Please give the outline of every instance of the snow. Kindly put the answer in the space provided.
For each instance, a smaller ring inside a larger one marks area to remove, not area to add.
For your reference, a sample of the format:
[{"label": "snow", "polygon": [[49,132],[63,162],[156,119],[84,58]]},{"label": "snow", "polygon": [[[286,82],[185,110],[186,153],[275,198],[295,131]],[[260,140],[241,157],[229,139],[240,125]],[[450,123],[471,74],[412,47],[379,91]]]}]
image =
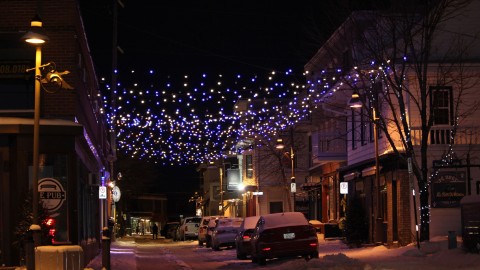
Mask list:
[{"label": "snow", "polygon": [[[198,246],[196,241],[178,242],[173,242],[166,244],[161,244],[166,248],[161,257],[167,259],[183,269],[188,270],[192,269],[191,265],[177,258],[173,249],[182,246],[192,249],[192,253],[199,253],[204,257],[212,257],[217,262],[222,262],[223,266],[215,267],[206,262],[205,269],[226,269],[227,265],[230,269],[248,269],[311,270],[321,270],[325,269],[334,270],[350,269],[367,270],[381,269],[390,270],[407,270],[411,269],[434,270],[445,270],[462,269],[469,270],[480,269],[480,254],[468,253],[461,247],[461,237],[457,237],[458,248],[448,249],[448,236],[437,237],[427,242],[422,242],[419,250],[415,244],[397,248],[388,248],[384,246],[371,246],[356,248],[349,248],[340,240],[323,240],[323,235],[319,235],[319,258],[308,261],[301,259],[287,259],[268,261],[266,266],[259,267],[248,260],[236,260],[234,249],[215,252],[208,248]],[[147,245],[159,245],[148,241],[144,243],[120,240],[112,243],[111,252],[111,268],[117,270],[136,269],[135,252],[139,247]],[[101,253],[87,267],[97,270],[101,268]]]},{"label": "snow", "polygon": [[247,217],[244,219],[244,223],[243,227],[246,231],[246,229],[251,229],[255,228],[256,225],[258,221],[259,217],[260,216],[249,216],[251,217]]},{"label": "snow", "polygon": [[269,229],[278,227],[282,226],[289,226],[308,225],[308,222],[302,212],[284,212],[282,213],[277,213],[264,215],[259,218],[264,220],[262,228],[265,229]]}]

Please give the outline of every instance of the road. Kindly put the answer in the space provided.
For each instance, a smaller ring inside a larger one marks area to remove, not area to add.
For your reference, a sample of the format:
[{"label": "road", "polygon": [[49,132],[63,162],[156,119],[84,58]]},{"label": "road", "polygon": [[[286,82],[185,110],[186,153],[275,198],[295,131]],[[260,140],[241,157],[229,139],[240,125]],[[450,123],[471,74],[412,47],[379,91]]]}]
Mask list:
[{"label": "road", "polygon": [[[314,259],[307,262],[301,258],[293,258],[273,260],[268,260],[266,266],[260,266],[248,260],[236,260],[236,249],[223,249],[214,252],[211,248],[199,247],[197,241],[186,241],[174,242],[164,239],[152,240],[147,236],[120,239],[112,243],[110,250],[111,258],[111,270],[144,270],[157,269],[180,270],[204,270],[219,269],[224,270],[255,269],[296,270],[309,270],[378,269],[401,270],[449,270],[453,269],[476,270],[480,269],[480,256],[475,253],[469,253],[462,249],[461,244],[456,248],[452,249],[448,248],[446,237],[440,237],[427,242],[422,242],[420,250],[414,245],[396,248],[389,248],[385,246],[375,246],[367,245],[363,247],[350,249],[340,240],[326,240],[319,239],[319,259]],[[101,270],[102,258],[101,253],[85,267],[96,270]]]},{"label": "road", "polygon": [[[259,265],[252,263],[250,259],[244,260],[240,260],[236,259],[236,250],[223,248],[219,251],[215,251],[210,248],[198,246],[198,241],[187,241],[173,242],[169,240],[160,239],[160,241],[147,239],[143,240],[139,244],[138,239],[136,243],[132,240],[121,240],[112,244],[111,251],[111,270],[133,270],[137,269],[145,270],[158,269],[181,270],[201,270],[226,269],[230,270],[241,269],[258,269]],[[296,259],[291,258],[289,259],[269,261],[266,266],[260,267],[263,269],[277,269],[281,265],[291,261],[306,262],[301,258]],[[101,255],[95,258],[87,267],[96,270],[100,270],[102,265],[101,259]]]}]

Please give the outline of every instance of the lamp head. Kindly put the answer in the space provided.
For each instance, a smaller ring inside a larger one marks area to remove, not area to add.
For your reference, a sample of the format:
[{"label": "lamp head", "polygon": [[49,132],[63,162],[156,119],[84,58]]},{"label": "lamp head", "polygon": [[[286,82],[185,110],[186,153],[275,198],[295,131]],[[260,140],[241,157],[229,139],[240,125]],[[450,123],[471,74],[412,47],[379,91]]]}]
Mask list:
[{"label": "lamp head", "polygon": [[354,92],[348,104],[351,108],[361,108],[363,105],[361,101],[360,97],[358,93]]},{"label": "lamp head", "polygon": [[282,139],[280,138],[278,138],[276,142],[276,149],[280,149],[278,150],[284,149],[285,146]]},{"label": "lamp head", "polygon": [[33,18],[31,22],[31,26],[29,30],[22,38],[25,42],[37,45],[42,44],[49,40],[48,36],[44,33],[44,31],[42,27],[43,25],[42,21],[38,15],[37,13],[34,18]]}]

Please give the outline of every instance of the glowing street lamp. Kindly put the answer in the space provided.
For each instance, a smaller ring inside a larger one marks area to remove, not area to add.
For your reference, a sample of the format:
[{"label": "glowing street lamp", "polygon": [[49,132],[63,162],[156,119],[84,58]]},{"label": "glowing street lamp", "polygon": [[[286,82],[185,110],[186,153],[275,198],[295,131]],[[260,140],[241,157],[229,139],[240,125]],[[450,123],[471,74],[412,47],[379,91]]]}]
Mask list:
[{"label": "glowing street lamp", "polygon": [[[31,22],[31,28],[23,37],[24,41],[36,46],[35,69],[35,84],[34,89],[35,93],[34,104],[33,140],[33,165],[32,188],[33,197],[32,201],[33,221],[29,229],[35,232],[40,230],[38,210],[39,200],[38,186],[39,166],[39,134],[40,106],[41,76],[41,69],[42,50],[41,46],[49,39],[43,32],[42,27],[42,22],[37,14]],[[35,246],[40,245],[39,233],[34,239]]]},{"label": "glowing street lamp", "polygon": [[[377,222],[375,223],[377,226],[376,230],[377,236],[380,229],[380,227],[378,223],[381,218],[382,214],[380,208],[381,199],[380,188],[379,165],[379,161],[378,138],[378,126],[377,128],[379,118],[377,118],[377,114],[374,106],[372,106],[373,133],[374,140],[375,158],[375,181],[377,189],[377,207],[376,211],[377,215]],[[363,107],[361,100],[358,93],[354,91],[348,105],[352,108],[359,108]],[[372,232],[372,234],[372,240],[374,237]]]}]

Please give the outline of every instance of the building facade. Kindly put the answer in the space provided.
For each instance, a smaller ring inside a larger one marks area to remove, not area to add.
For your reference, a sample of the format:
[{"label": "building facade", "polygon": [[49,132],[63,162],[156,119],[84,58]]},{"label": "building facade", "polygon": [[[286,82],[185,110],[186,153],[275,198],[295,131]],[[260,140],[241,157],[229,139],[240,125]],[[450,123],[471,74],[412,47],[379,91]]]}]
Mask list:
[{"label": "building facade", "polygon": [[[54,243],[79,245],[83,248],[86,263],[97,254],[101,238],[101,229],[106,219],[104,214],[106,207],[99,198],[99,186],[109,178],[107,157],[110,150],[98,83],[90,53],[77,1],[65,0],[59,2],[31,1],[1,1],[0,6],[0,101],[0,181],[3,192],[0,196],[0,265],[19,265],[22,252],[21,248],[12,248],[13,244],[21,239],[19,229],[27,214],[22,207],[28,201],[31,206],[33,154],[34,72],[25,72],[29,68],[35,67],[35,48],[25,43],[21,38],[29,28],[31,19],[39,15],[43,22],[43,28],[49,39],[41,48],[43,56],[42,63],[45,67],[58,72],[69,71],[60,75],[72,89],[56,89],[45,83],[41,84],[40,110],[39,161],[39,186],[40,198],[49,216],[55,219]],[[57,194],[53,197],[44,197],[45,194]],[[63,88],[71,88],[64,84]]]}]

